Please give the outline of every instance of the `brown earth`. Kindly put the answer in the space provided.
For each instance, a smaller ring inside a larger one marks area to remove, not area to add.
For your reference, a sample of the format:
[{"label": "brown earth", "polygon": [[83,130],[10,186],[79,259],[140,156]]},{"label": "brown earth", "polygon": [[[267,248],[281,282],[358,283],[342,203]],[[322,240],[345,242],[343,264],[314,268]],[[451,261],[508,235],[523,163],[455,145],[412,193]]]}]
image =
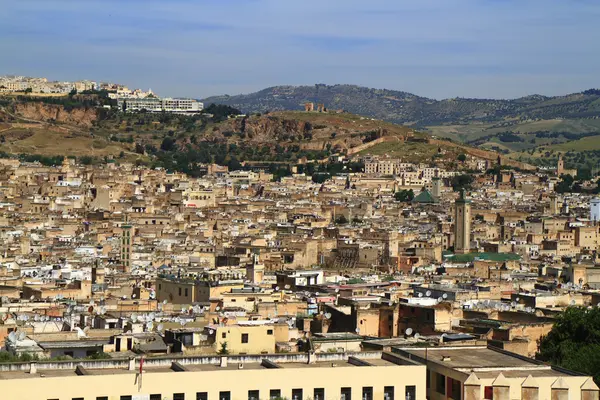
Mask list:
[{"label": "brown earth", "polygon": [[67,111],[62,105],[49,104],[33,102],[27,102],[25,103],[17,103],[14,108],[15,114],[27,120],[46,122],[54,122],[71,125],[84,128],[89,128],[97,118],[97,112],[95,108],[75,108]]}]

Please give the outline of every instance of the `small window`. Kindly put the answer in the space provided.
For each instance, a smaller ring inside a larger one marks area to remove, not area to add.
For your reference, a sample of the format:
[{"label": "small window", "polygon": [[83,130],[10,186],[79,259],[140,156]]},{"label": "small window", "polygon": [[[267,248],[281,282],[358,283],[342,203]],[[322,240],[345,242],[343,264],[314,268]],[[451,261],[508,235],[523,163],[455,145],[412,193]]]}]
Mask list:
[{"label": "small window", "polygon": [[231,400],[231,395],[230,391],[223,391],[219,392],[219,400]]},{"label": "small window", "polygon": [[128,395],[122,395],[121,397],[120,395],[120,400],[132,400],[132,396]]},{"label": "small window", "polygon": [[248,400],[259,400],[259,390],[249,390],[248,393]]},{"label": "small window", "polygon": [[436,373],[436,392],[440,394],[445,395],[446,393],[446,378],[443,374]]},{"label": "small window", "polygon": [[162,400],[162,395],[160,394],[151,394],[149,400]]},{"label": "small window", "polygon": [[178,289],[179,296],[183,295],[182,294],[182,290],[180,286]]},{"label": "small window", "polygon": [[188,288],[185,288],[185,297],[189,296],[188,295]]},{"label": "small window", "polygon": [[292,400],[303,400],[303,389],[292,389]]},{"label": "small window", "polygon": [[225,339],[226,337],[226,332],[223,332],[222,334],[222,338]]},{"label": "small window", "polygon": [[72,398],[72,400],[84,400],[84,398],[82,397],[78,397],[76,398]]},{"label": "small window", "polygon": [[373,387],[363,387],[362,392],[362,400],[373,400]]},{"label": "small window", "polygon": [[315,388],[314,391],[314,400],[324,400],[325,398],[325,389],[323,388]]},{"label": "small window", "polygon": [[387,386],[385,387],[384,388],[384,400],[394,400],[394,386]]},{"label": "small window", "polygon": [[159,291],[160,290],[162,290],[162,286],[160,283],[158,286]]},{"label": "small window", "polygon": [[[415,400],[416,398],[416,386],[412,385],[410,385],[405,387],[405,400]],[[460,398],[456,399],[457,400],[461,399]]]},{"label": "small window", "polygon": [[244,332],[241,336],[241,343],[248,343],[249,341],[249,334],[245,333]]},{"label": "small window", "polygon": [[196,400],[208,400],[208,393],[206,392],[197,392],[196,395]]},{"label": "small window", "polygon": [[343,400],[351,400],[351,388],[349,387],[345,387],[341,388],[341,394],[340,399]]},{"label": "small window", "polygon": [[98,396],[100,397],[96,397],[96,400],[109,400],[108,396]]},{"label": "small window", "polygon": [[185,400],[185,394],[183,393],[174,393],[173,396],[173,400]]},{"label": "small window", "polygon": [[272,329],[268,329],[267,331],[267,335],[273,335],[273,330]]},{"label": "small window", "polygon": [[269,395],[270,400],[280,399],[281,397],[281,390],[279,389],[271,389],[270,392],[270,397]]}]

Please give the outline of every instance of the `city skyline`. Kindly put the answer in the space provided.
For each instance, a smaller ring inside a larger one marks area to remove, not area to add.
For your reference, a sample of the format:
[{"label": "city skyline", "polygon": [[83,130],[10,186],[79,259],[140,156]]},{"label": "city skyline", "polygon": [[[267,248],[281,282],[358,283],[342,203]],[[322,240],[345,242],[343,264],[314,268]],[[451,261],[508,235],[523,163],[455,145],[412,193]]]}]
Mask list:
[{"label": "city skyline", "polygon": [[91,79],[120,82],[178,96],[201,98],[213,95],[246,93],[281,84],[300,85],[348,83],[371,87],[401,90],[433,98],[468,97],[513,98],[536,93],[547,95],[566,94],[597,86],[594,72],[598,59],[586,38],[594,37],[598,30],[592,23],[600,13],[600,6],[588,1],[566,3],[536,0],[518,4],[513,1],[461,1],[450,4],[436,0],[416,3],[381,1],[365,4],[355,1],[284,3],[266,0],[214,2],[143,2],[89,2],[79,4],[67,1],[45,2],[32,1],[4,5],[5,12],[0,18],[0,51],[11,55],[0,65],[1,73],[40,76],[61,80]]}]

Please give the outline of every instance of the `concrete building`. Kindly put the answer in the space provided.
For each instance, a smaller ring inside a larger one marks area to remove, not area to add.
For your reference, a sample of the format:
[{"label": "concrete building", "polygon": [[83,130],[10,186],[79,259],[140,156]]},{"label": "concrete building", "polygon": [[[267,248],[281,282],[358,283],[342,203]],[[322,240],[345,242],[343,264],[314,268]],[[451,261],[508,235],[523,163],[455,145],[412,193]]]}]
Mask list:
[{"label": "concrete building", "polygon": [[139,360],[133,359],[97,360],[76,362],[60,362],[5,365],[0,368],[3,397],[13,400],[51,399],[154,400],[170,399],[177,400],[218,400],[277,399],[284,398],[299,400],[310,398],[315,400],[336,399],[392,400],[397,399],[426,400],[426,367],[399,355],[385,352],[344,353],[278,355],[256,355],[213,357],[167,357],[147,358],[141,366]]}]

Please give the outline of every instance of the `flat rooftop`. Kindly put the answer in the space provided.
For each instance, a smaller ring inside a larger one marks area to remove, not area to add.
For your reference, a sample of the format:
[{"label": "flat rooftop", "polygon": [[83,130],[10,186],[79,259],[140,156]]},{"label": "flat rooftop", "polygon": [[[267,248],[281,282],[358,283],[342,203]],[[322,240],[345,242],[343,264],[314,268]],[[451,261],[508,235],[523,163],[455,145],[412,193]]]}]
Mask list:
[{"label": "flat rooftop", "polygon": [[415,356],[420,359],[411,358],[415,361],[433,363],[467,373],[476,372],[479,378],[496,378],[500,370],[507,378],[514,377],[526,377],[530,374],[534,377],[547,377],[570,376],[579,374],[568,370],[555,368],[535,360],[499,349],[482,346],[458,346],[452,347],[418,348],[396,348],[396,353],[408,358]]},{"label": "flat rooftop", "polygon": [[[340,368],[346,368],[403,366],[420,365],[416,362],[408,360],[400,355],[387,352],[374,351],[355,353],[330,353],[316,354],[310,357],[306,354],[241,355],[227,356],[227,365],[221,366],[225,358],[218,356],[195,357],[191,356],[161,357],[149,357],[145,359],[143,368],[145,373],[168,373],[209,371],[273,369]],[[135,374],[139,368],[139,358],[131,370],[128,359],[113,359],[111,360],[77,360],[62,362],[13,363],[0,365],[0,381],[4,379],[27,379],[39,377],[59,377],[85,375],[102,375]],[[28,372],[33,363],[38,372],[33,374]]]}]

